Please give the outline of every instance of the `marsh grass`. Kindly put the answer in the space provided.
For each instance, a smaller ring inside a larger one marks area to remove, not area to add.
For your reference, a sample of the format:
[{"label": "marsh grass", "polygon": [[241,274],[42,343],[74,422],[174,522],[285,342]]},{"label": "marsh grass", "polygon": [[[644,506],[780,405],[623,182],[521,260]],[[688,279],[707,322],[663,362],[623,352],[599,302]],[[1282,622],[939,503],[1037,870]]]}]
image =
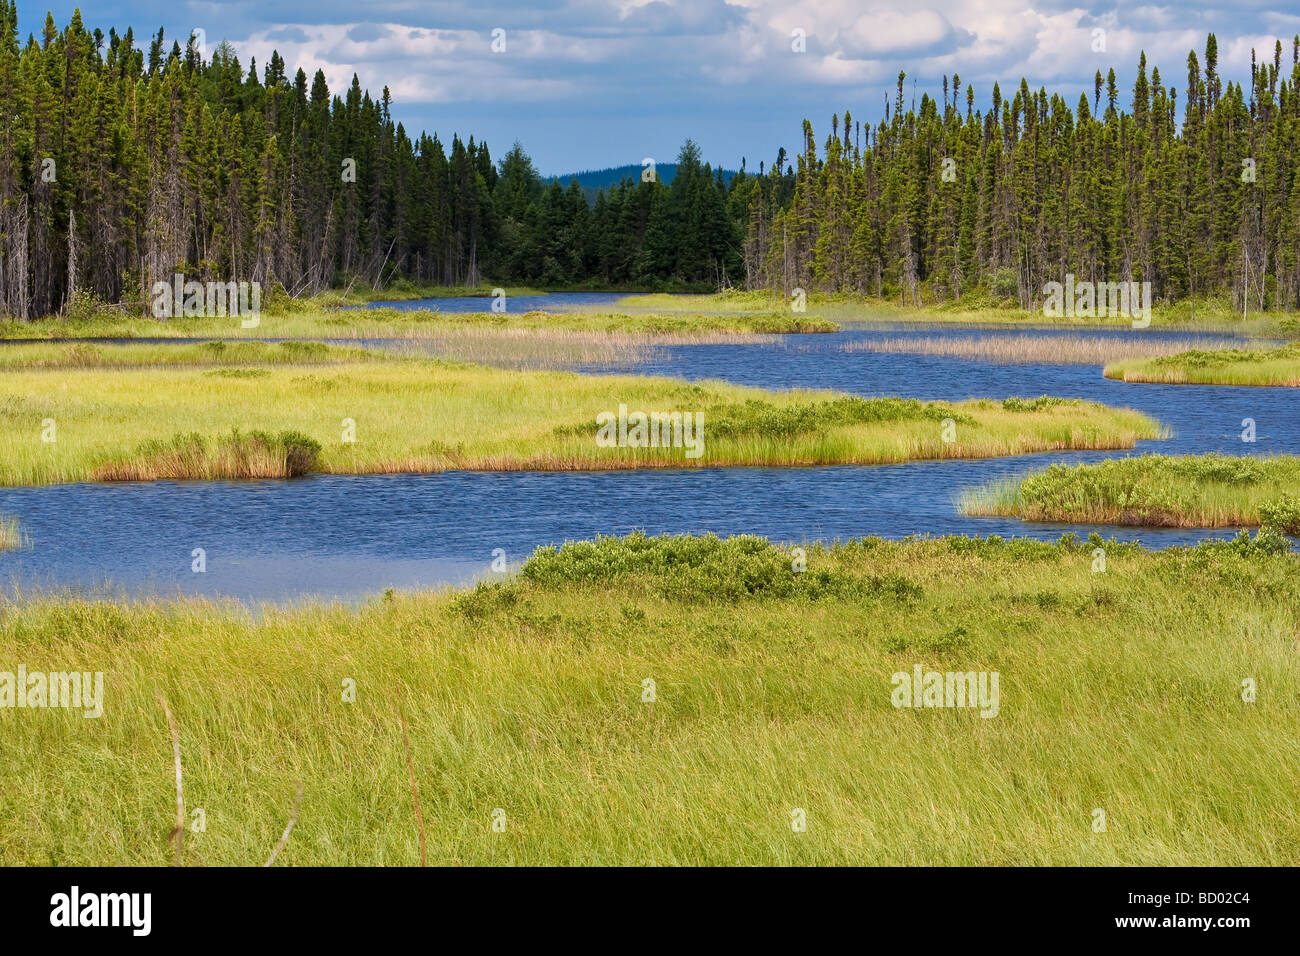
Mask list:
[{"label": "marsh grass", "polygon": [[[68,344],[38,343],[13,344],[0,348],[0,369],[37,368],[141,368],[176,365],[215,366],[232,369],[280,364],[323,365],[382,358],[387,354],[430,356],[510,368],[570,368],[588,365],[616,367],[638,365],[661,357],[660,345],[732,342],[735,337],[716,334],[676,334],[657,336],[637,333],[589,332],[561,329],[519,329],[469,325],[433,335],[413,335],[405,338],[379,340],[382,351],[313,341],[262,342],[221,339],[196,343],[138,344],[75,342]],[[748,342],[772,342],[775,337],[757,335]]]},{"label": "marsh grass", "polygon": [[[616,332],[590,332],[564,329],[538,330],[470,326],[432,335],[411,336],[398,343],[390,343],[387,348],[409,355],[423,355],[506,368],[525,369],[565,369],[592,365],[610,368],[632,367],[662,358],[662,345],[733,341],[735,337],[716,335],[667,335],[661,336]],[[772,337],[756,337],[747,341],[774,341]]]},{"label": "marsh grass", "polygon": [[543,311],[492,313],[486,299],[482,313],[441,312],[428,309],[370,308],[338,308],[329,303],[301,305],[287,311],[263,312],[256,327],[244,329],[240,317],[180,318],[162,321],[118,314],[79,321],[55,317],[27,323],[0,320],[0,338],[32,338],[60,340],[90,338],[218,338],[223,339],[304,338],[414,339],[435,338],[468,329],[492,329],[539,333],[617,333],[649,337],[645,344],[681,344],[727,338],[797,332],[834,332],[839,326],[819,317],[779,311],[737,315],[720,313],[650,312],[642,310],[574,309],[553,313]]},{"label": "marsh grass", "polygon": [[374,353],[361,349],[315,342],[231,342],[217,340],[209,342],[183,343],[161,345],[137,344],[123,345],[81,342],[65,345],[49,343],[22,343],[0,347],[0,369],[85,368],[152,368],[162,365],[220,366],[237,367],[275,365],[327,365],[348,362],[360,362],[376,357]]},{"label": "marsh grass", "polygon": [[[185,865],[258,865],[280,836],[300,781],[302,806],[276,865],[416,865],[422,856],[411,781],[417,786],[430,865],[863,864],[930,865],[1292,865],[1300,851],[1300,723],[1291,691],[1299,684],[1300,564],[1272,537],[1153,552],[1115,541],[935,539],[807,545],[807,571],[794,574],[790,550],[755,539],[651,539],[635,536],[540,550],[513,579],[456,593],[393,593],[356,608],[327,603],[256,611],[198,600],[121,604],[65,599],[7,604],[0,613],[0,660],[38,669],[104,672],[104,717],[90,720],[68,710],[0,708],[0,862],[10,865],[167,865],[176,815],[172,742],[157,694],[173,705],[184,766],[186,813],[205,808],[207,832],[186,834]],[[942,671],[998,671],[1001,709],[991,720],[970,709],[895,709],[890,676],[917,666]],[[1092,547],[1107,548],[1107,573],[1092,572]],[[1242,702],[1243,676],[1258,682],[1258,700]],[[793,809],[806,810],[807,832],[791,831]],[[1107,831],[1092,832],[1093,808],[1105,808]],[[355,703],[341,700],[346,679],[357,682]],[[505,832],[492,831],[494,809],[505,811]]]},{"label": "marsh grass", "polygon": [[[354,362],[298,366],[275,363],[238,372],[180,366],[149,368],[29,368],[0,375],[0,483],[15,485],[229,471],[221,454],[187,459],[185,448],[166,448],[179,432],[209,442],[238,431],[296,432],[322,445],[314,470],[338,473],[429,473],[453,469],[508,471],[892,463],[922,458],[976,458],[1061,449],[1122,449],[1165,434],[1160,425],[1141,413],[1073,400],[1037,400],[1025,405],[976,400],[952,404],[855,399],[825,391],[770,392],[718,382],[686,383],[676,379],[538,371],[513,371],[442,361],[371,357]],[[633,410],[704,413],[702,457],[688,459],[685,447],[601,448],[595,440],[596,416],[624,404]],[[57,441],[41,441],[46,420],[57,422]],[[344,420],[355,422],[356,442],[343,441]],[[956,426],[952,441],[944,441],[944,418]]]},{"label": "marsh grass", "polygon": [[15,519],[0,516],[0,552],[20,547],[22,543],[22,537],[18,523]]},{"label": "marsh grass", "polygon": [[1189,350],[1156,358],[1122,361],[1107,366],[1103,373],[1109,378],[1141,383],[1300,387],[1300,343],[1292,343],[1275,348],[1259,350],[1227,349],[1211,351]]},{"label": "marsh grass", "polygon": [[312,471],[321,450],[320,443],[296,431],[283,431],[273,435],[258,431],[241,433],[236,429],[212,442],[197,433],[179,434],[168,440],[149,440],[137,448],[132,460],[106,464],[96,469],[91,477],[99,481],[209,480],[290,478],[299,477]]},{"label": "marsh grass", "polygon": [[966,495],[961,508],[968,515],[1016,516],[1027,520],[1141,526],[1232,528],[1264,526],[1300,537],[1300,457],[1237,457],[1212,455],[1175,457],[1155,455],[1115,459],[1088,465],[1056,465],[1016,482],[999,483]]},{"label": "marsh grass", "polygon": [[[808,292],[805,308],[828,321],[841,324],[873,322],[915,325],[954,325],[1132,328],[1132,319],[1124,316],[1087,318],[1045,315],[1041,309],[1024,310],[1010,300],[999,301],[985,291],[978,291],[957,300],[927,296],[923,306],[902,305],[897,298],[887,299],[869,295]],[[1252,313],[1245,322],[1228,300],[1200,300],[1167,305],[1157,304],[1152,308],[1152,327],[1210,332],[1229,332],[1241,336],[1300,338],[1300,316],[1293,312]],[[688,296],[655,295],[618,300],[618,308],[633,312],[641,309],[665,312],[679,311],[703,314],[736,314],[790,311],[790,301],[765,291],[736,291],[720,294]]]},{"label": "marsh grass", "polygon": [[[1177,354],[1188,351],[1189,342],[1122,340],[1095,337],[1051,335],[988,335],[979,337],[945,338],[894,338],[869,341],[854,341],[841,346],[841,351],[849,353],[919,354],[979,360],[1003,364],[1029,363],[1102,365],[1115,360]],[[1208,351],[1231,348],[1231,343],[1208,339],[1192,343],[1194,348]]]},{"label": "marsh grass", "polygon": [[274,303],[280,311],[310,311],[315,309],[358,305],[381,301],[408,301],[424,299],[479,297],[489,301],[497,288],[502,288],[508,297],[545,295],[544,290],[521,286],[496,286],[485,282],[475,286],[456,286],[432,285],[399,278],[380,288],[373,287],[369,281],[358,277],[358,281],[348,282],[346,277],[339,288],[330,289],[313,296],[279,299]]}]

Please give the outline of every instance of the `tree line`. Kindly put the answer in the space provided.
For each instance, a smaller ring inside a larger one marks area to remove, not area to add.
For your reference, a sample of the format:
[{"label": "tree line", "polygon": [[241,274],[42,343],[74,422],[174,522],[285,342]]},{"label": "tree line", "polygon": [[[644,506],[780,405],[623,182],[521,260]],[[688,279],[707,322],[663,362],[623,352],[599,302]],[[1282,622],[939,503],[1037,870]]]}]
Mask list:
[{"label": "tree line", "polygon": [[747,184],[749,217],[744,259],[747,284],[790,292],[794,287],[894,296],[909,304],[956,298],[980,288],[1028,307],[1041,303],[1045,282],[1062,282],[1067,274],[1091,283],[1149,281],[1156,301],[1230,294],[1235,307],[1296,309],[1300,293],[1300,35],[1292,39],[1289,65],[1278,40],[1270,63],[1252,59],[1249,84],[1225,83],[1219,71],[1216,37],[1210,34],[1202,60],[1189,51],[1180,121],[1178,92],[1141,56],[1128,110],[1123,109],[1114,70],[1095,74],[1091,99],[1085,91],[1072,109],[1061,95],[1032,90],[1024,79],[1009,100],[995,83],[988,112],[975,109],[973,87],[961,88],[959,74],[944,78],[942,99],[924,96],[904,110],[904,72],[878,126],[864,129],[848,112],[835,116],[820,151],[807,120],[791,193],[786,174]]},{"label": "tree line", "polygon": [[253,61],[245,71],[229,45],[222,42],[207,57],[196,35],[168,44],[162,29],[141,47],[131,32],[88,30],[78,10],[62,30],[48,13],[40,36],[18,43],[16,4],[0,0],[0,107],[6,120],[0,139],[0,312],[19,319],[53,314],[81,290],[108,301],[137,301],[158,280],[251,281],[299,295],[359,281],[378,284],[399,276],[426,283],[475,286],[486,277],[556,286],[576,283],[711,288],[737,273],[743,237],[723,182],[688,140],[670,186],[651,178],[628,179],[588,203],[577,184],[546,183],[518,144],[494,163],[486,143],[453,135],[449,145],[427,132],[412,137],[391,115],[389,91],[374,99],[354,78],[344,94],[331,94],[322,71],[290,73],[277,52],[260,72]]},{"label": "tree line", "polygon": [[986,290],[1033,305],[1044,283],[1071,274],[1094,281],[1147,280],[1161,300],[1228,293],[1257,307],[1295,308],[1300,302],[1300,195],[1295,162],[1300,131],[1300,37],[1293,41],[1290,79],[1283,76],[1280,41],[1271,63],[1253,64],[1248,88],[1220,80],[1215,37],[1208,37],[1204,70],[1190,53],[1181,125],[1177,119],[1178,93],[1141,59],[1129,109],[1121,107],[1113,69],[1071,110],[1060,96],[1022,84],[1009,101],[995,84],[988,112],[974,109],[974,89],[944,77],[942,101],[924,95],[904,110],[904,73],[875,128],[836,115],[820,150],[807,120],[800,153],[725,179],[688,139],[668,185],[648,173],[601,190],[591,203],[577,182],[544,181],[519,143],[494,162],[486,143],[408,131],[392,118],[389,90],[374,99],[354,77],[345,93],[331,93],[322,72],[289,71],[279,54],[245,69],[225,42],[207,54],[196,35],[169,44],[162,30],[140,46],[131,32],[87,30],[78,10],[61,30],[48,13],[41,34],[19,42],[16,4],[0,0],[0,106],[7,120],[0,138],[0,313],[23,319],[60,312],[79,293],[112,302],[141,302],[157,280],[252,281],[296,296],[361,282],[378,286],[398,278],[445,285],[516,282],[539,285],[678,289],[731,287],[852,292],[921,303]]}]

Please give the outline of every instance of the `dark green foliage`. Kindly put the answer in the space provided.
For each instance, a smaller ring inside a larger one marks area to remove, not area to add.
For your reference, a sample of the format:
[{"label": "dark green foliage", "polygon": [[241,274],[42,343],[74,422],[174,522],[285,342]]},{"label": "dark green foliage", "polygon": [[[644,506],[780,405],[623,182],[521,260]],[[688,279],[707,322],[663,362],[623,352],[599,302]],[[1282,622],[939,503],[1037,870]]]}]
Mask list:
[{"label": "dark green foliage", "polygon": [[1011,301],[1027,309],[1042,306],[1045,282],[1065,282],[1066,273],[1090,282],[1149,281],[1156,303],[1189,298],[1230,300],[1235,311],[1300,308],[1300,61],[1255,64],[1246,84],[1224,83],[1217,71],[1217,41],[1208,39],[1204,72],[1192,52],[1180,91],[1140,56],[1128,113],[1111,69],[1104,87],[1100,70],[1091,104],[1086,93],[1072,106],[1063,95],[1022,82],[1007,98],[995,83],[988,111],[976,110],[974,88],[945,80],[941,101],[926,94],[905,109],[904,74],[899,74],[897,98],[874,128],[832,115],[830,134],[818,142],[807,119],[793,167],[782,156],[766,176],[740,178],[733,190],[748,208],[745,273],[751,284],[789,294],[795,289],[872,294],[910,305],[959,300],[979,308]]},{"label": "dark green foliage", "polygon": [[[748,599],[790,599],[813,600],[833,596],[846,596],[866,600],[918,601],[923,595],[921,587],[897,574],[856,576],[838,567],[817,567],[824,553],[815,548],[805,568],[797,571],[790,552],[754,535],[721,539],[713,535],[648,537],[636,531],[625,537],[600,537],[593,541],[538,548],[524,565],[515,581],[481,586],[456,600],[457,609],[472,616],[491,607],[512,605],[518,597],[511,592],[520,587],[608,587],[623,595],[630,588],[642,587],[662,597],[693,602],[734,601]],[[644,611],[620,605],[624,620],[642,620]]]},{"label": "dark green foliage", "polygon": [[738,600],[746,598],[813,598],[850,591],[856,582],[842,571],[812,568],[796,573],[789,554],[759,537],[743,536],[721,539],[714,536],[666,536],[650,538],[639,532],[625,537],[602,537],[590,542],[567,543],[560,548],[539,548],[520,570],[522,580],[543,586],[607,584],[627,579],[643,579],[665,597],[695,601]]},{"label": "dark green foliage", "polygon": [[[373,97],[354,77],[346,90],[330,91],[322,71],[293,70],[278,53],[246,69],[223,42],[204,60],[195,44],[167,43],[161,30],[143,50],[129,31],[101,36],[75,13],[63,31],[49,17],[41,41],[20,46],[14,2],[0,1],[0,275],[0,314],[26,319],[58,312],[85,319],[144,304],[155,281],[259,281],[269,309],[302,292],[409,281],[449,285],[512,281],[540,285],[703,290],[742,285],[790,293],[796,288],[896,297],[907,305],[961,298],[975,305],[1010,301],[1037,308],[1047,281],[1150,281],[1156,300],[1230,298],[1236,310],[1300,306],[1300,65],[1263,64],[1245,85],[1221,82],[1214,36],[1208,38],[1205,69],[1190,55],[1182,96],[1141,58],[1128,113],[1113,77],[1074,105],[1023,80],[1009,98],[995,85],[987,112],[974,109],[975,91],[953,79],[940,102],[927,94],[905,111],[901,73],[896,100],[875,128],[836,114],[821,147],[808,120],[794,155],[778,149],[774,163],[726,177],[687,139],[665,184],[658,177],[630,176],[589,198],[578,181],[545,183],[518,143],[495,163],[486,143],[408,131],[392,118],[388,89]],[[1243,159],[1254,160],[1254,180],[1243,178]]]},{"label": "dark green foliage", "polygon": [[730,203],[728,187],[687,140],[669,183],[628,179],[607,188],[592,207],[577,182],[545,184],[518,143],[496,164],[486,144],[454,135],[448,144],[428,132],[413,137],[391,116],[389,91],[373,97],[354,76],[347,90],[330,91],[322,72],[293,71],[276,52],[266,64],[243,66],[224,42],[204,60],[196,44],[167,44],[161,30],[146,51],[136,46],[131,30],[102,39],[85,27],[78,12],[61,32],[50,17],[42,43],[19,46],[14,2],[0,0],[0,111],[6,119],[0,142],[0,315],[27,319],[60,312],[78,320],[120,314],[119,301],[137,315],[157,282],[258,282],[266,309],[282,308],[291,294],[407,282],[477,286],[488,278],[554,286],[585,284],[708,290],[741,278],[740,249],[746,210]]}]

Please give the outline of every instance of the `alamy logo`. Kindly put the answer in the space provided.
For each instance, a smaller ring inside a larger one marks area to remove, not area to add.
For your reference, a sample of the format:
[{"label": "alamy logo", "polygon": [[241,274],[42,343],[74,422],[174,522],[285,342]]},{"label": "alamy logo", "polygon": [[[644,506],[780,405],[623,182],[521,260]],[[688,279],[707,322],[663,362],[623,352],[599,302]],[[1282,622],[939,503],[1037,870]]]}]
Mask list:
[{"label": "alamy logo", "polygon": [[20,664],[16,672],[0,671],[0,708],[48,708],[81,709],[85,718],[100,718],[103,713],[103,672],[28,672],[25,665]]},{"label": "alamy logo", "polygon": [[51,898],[50,925],[54,927],[130,927],[136,937],[147,936],[151,933],[151,893],[82,893],[77,885],[73,885],[68,893],[56,893]]},{"label": "alamy logo", "polygon": [[629,412],[626,404],[620,404],[617,413],[606,411],[599,413],[595,420],[599,428],[596,439],[598,447],[628,447],[632,448],[661,447],[685,448],[685,458],[699,459],[704,451],[703,416],[701,412]]},{"label": "alamy logo", "polygon": [[1067,273],[1064,284],[1054,281],[1046,283],[1043,288],[1044,300],[1043,310],[1046,317],[1128,317],[1133,319],[1133,328],[1145,328],[1151,324],[1151,282],[1106,282],[1076,281],[1073,273]]},{"label": "alamy logo", "polygon": [[981,718],[996,717],[1000,709],[998,688],[999,672],[923,672],[922,666],[917,664],[910,675],[905,672],[895,672],[891,679],[894,689],[891,694],[891,702],[895,708],[979,708]]},{"label": "alamy logo", "polygon": [[177,272],[171,282],[164,281],[154,282],[151,288],[153,318],[238,316],[245,317],[241,324],[245,328],[252,328],[258,325],[261,308],[261,288],[259,282],[202,282],[195,280],[186,281],[183,274]]}]

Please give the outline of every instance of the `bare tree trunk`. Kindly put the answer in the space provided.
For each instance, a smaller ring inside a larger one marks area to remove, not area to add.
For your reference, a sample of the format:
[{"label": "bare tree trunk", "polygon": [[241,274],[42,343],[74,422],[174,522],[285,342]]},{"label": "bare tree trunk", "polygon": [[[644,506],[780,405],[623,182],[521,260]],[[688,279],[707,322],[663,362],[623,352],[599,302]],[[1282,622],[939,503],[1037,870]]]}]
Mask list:
[{"label": "bare tree trunk", "polygon": [[31,316],[28,277],[28,199],[24,195],[21,200],[6,207],[0,217],[0,231],[3,235],[3,243],[0,248],[0,303],[7,314],[21,321],[28,321]]},{"label": "bare tree trunk", "polygon": [[76,230],[77,226],[74,212],[70,207],[69,211],[68,230],[67,271],[67,285],[64,306],[65,313],[71,309],[73,298],[77,288],[77,276],[78,240]]}]

